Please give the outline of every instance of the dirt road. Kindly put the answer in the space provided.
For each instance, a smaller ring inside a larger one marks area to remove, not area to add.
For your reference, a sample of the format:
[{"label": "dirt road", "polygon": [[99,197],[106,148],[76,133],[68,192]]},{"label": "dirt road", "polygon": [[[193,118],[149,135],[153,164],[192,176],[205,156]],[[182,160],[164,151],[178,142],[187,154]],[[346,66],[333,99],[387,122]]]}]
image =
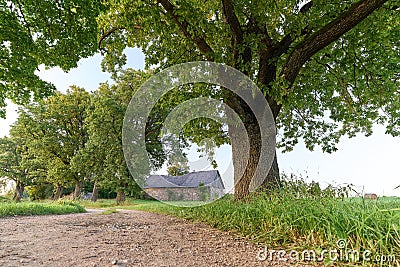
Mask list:
[{"label": "dirt road", "polygon": [[[244,240],[214,229],[202,224],[186,222],[172,217],[137,211],[127,211],[106,215],[94,211],[83,214],[19,217],[0,218],[0,266],[130,266],[272,266],[257,259],[258,247]],[[283,266],[281,262],[273,264],[273,266]]]}]

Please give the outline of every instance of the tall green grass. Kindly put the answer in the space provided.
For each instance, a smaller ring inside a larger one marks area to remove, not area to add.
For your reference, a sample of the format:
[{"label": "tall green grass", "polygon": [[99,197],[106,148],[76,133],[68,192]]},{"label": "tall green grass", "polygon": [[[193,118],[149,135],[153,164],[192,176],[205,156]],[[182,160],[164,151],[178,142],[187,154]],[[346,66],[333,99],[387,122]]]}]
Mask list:
[{"label": "tall green grass", "polygon": [[117,203],[115,199],[99,199],[95,202],[94,202],[90,200],[80,200],[76,202],[87,208],[101,209],[106,208],[119,207],[124,207],[132,205],[136,205],[139,203],[146,203],[149,201],[129,198],[125,198],[127,199],[123,202]]},{"label": "tall green grass", "polygon": [[362,251],[367,249],[379,254],[390,254],[395,253],[400,256],[400,208],[400,200],[394,201],[371,201],[365,202],[357,200],[343,200],[331,198],[307,198],[299,199],[288,196],[259,196],[250,202],[234,202],[230,197],[201,207],[182,209],[173,213],[189,220],[199,220],[226,231],[232,231],[258,242],[262,242],[280,248],[315,248],[334,247],[339,239],[346,239],[349,247]]},{"label": "tall green grass", "polygon": [[76,203],[69,201],[60,201],[52,203],[25,202],[21,202],[17,203],[9,201],[5,202],[0,202],[0,217],[12,216],[21,215],[38,215],[57,214],[78,213],[85,212],[85,209],[80,205]]},{"label": "tall green grass", "polygon": [[0,196],[0,203],[11,202],[11,199],[8,198],[3,196]]}]

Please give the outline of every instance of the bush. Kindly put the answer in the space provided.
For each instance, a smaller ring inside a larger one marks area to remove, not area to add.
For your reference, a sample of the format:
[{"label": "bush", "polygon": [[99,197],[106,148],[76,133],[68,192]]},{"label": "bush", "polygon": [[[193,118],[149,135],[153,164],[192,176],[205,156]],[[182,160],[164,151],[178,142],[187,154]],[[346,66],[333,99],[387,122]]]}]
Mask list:
[{"label": "bush", "polygon": [[51,184],[50,184],[43,183],[35,185],[27,186],[26,185],[25,190],[28,192],[30,200],[41,200],[46,199],[52,197],[54,188]]}]

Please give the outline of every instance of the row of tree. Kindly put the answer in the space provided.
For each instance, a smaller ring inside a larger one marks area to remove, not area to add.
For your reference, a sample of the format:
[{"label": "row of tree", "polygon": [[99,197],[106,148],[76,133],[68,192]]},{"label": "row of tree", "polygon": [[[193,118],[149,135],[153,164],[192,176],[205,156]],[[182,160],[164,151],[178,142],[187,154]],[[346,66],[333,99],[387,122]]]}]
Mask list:
[{"label": "row of tree", "polygon": [[[34,101],[19,108],[17,121],[11,127],[9,136],[0,139],[0,179],[15,181],[14,200],[19,201],[27,187],[31,199],[50,198],[57,199],[67,194],[75,199],[80,198],[84,192],[92,191],[91,198],[96,201],[100,192],[101,197],[116,196],[116,202],[124,201],[127,194],[138,199],[146,195],[137,183],[149,173],[141,173],[147,162],[134,153],[127,166],[124,155],[122,138],[125,113],[132,97],[143,83],[153,73],[127,69],[115,77],[115,84],[102,83],[95,92],[90,93],[80,87],[72,86],[64,93],[59,92],[42,100]],[[155,105],[146,119],[145,136],[146,149],[153,167],[147,171],[159,170],[166,162],[168,174],[180,175],[188,172],[187,159],[183,149],[196,142],[200,148],[204,146],[204,152],[213,163],[213,149],[207,149],[203,141],[209,138],[214,139],[213,146],[219,146],[229,141],[222,125],[210,119],[201,117],[192,119],[183,125],[178,136],[164,133],[163,125],[169,113],[181,103],[192,98],[216,96],[217,92],[207,85],[201,84],[191,84],[175,88],[163,96]],[[131,173],[127,167],[131,166]],[[199,112],[192,109],[193,113]],[[177,146],[171,146],[172,142]]]},{"label": "row of tree", "polygon": [[81,197],[83,188],[93,188],[92,201],[97,199],[99,190],[115,192],[117,196],[117,202],[125,200],[126,193],[135,197],[139,197],[143,194],[130,175],[125,163],[122,147],[121,129],[126,108],[134,92],[147,76],[144,72],[127,71],[122,75],[115,85],[103,84],[94,93],[90,93],[81,88],[73,86],[65,93],[58,92],[54,95],[40,101],[34,102],[19,108],[17,121],[12,125],[9,137],[0,138],[0,177],[14,181],[16,186],[14,199],[18,201],[22,196],[27,185],[32,198],[42,198],[51,196],[56,199],[70,193],[76,198]]}]

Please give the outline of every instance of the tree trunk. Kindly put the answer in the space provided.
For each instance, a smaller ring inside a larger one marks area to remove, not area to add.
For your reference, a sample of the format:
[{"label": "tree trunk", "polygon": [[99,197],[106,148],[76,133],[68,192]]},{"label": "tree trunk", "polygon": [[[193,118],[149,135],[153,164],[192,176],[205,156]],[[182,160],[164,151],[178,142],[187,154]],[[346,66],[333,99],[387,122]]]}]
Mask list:
[{"label": "tree trunk", "polygon": [[[268,172],[268,174],[259,181],[255,179],[254,175],[258,164],[263,164],[263,162],[259,163],[259,159],[261,151],[261,142],[255,126],[247,127],[250,144],[244,144],[243,139],[234,142],[231,135],[232,145],[232,153],[234,169],[234,179],[235,183],[234,194],[234,199],[239,200],[244,198],[250,194],[250,193],[258,188],[258,190],[268,191],[280,187],[281,183],[280,179],[279,168],[277,160],[276,151],[271,167]],[[247,154],[250,156],[245,155],[247,150]],[[247,157],[248,161],[246,162]]]},{"label": "tree trunk", "polygon": [[[229,130],[229,135],[231,139],[233,163],[234,167],[234,194],[235,200],[241,199],[247,196],[250,192],[250,184],[256,168],[257,166],[261,148],[259,142],[260,137],[258,129],[247,129],[247,135],[249,136],[244,138],[239,134],[240,132],[235,126],[231,126],[227,129]],[[245,128],[249,128],[248,124]],[[257,141],[254,139],[258,139]]]},{"label": "tree trunk", "polygon": [[56,190],[53,197],[53,200],[58,200],[60,197],[61,199],[61,197],[63,193],[63,187],[58,185],[57,184]]},{"label": "tree trunk", "polygon": [[78,200],[81,196],[82,189],[83,185],[82,181],[78,180],[76,180],[74,194],[73,193],[73,198],[74,200]]},{"label": "tree trunk", "polygon": [[117,192],[116,200],[116,204],[118,205],[125,201],[126,199],[125,191],[123,190],[121,190]]},{"label": "tree trunk", "polygon": [[[276,187],[280,184],[279,170],[276,158],[275,145],[276,126],[275,122],[281,107],[273,98],[268,95],[259,94],[251,90],[240,90],[240,96],[226,90],[224,90],[224,101],[239,117],[245,129],[246,136],[239,134],[243,130],[238,128],[237,123],[238,119],[234,117],[227,112],[228,122],[228,132],[231,139],[232,153],[234,169],[234,180],[235,184],[234,195],[235,200],[239,200],[245,198],[251,192],[262,186],[266,188]],[[258,75],[258,82],[267,87],[275,80],[276,74],[276,66],[270,62],[270,53],[260,53],[260,67]],[[232,78],[221,71],[221,76],[224,81],[237,83],[237,77]],[[271,163],[272,167],[268,169]],[[267,125],[270,123],[274,125]]]},{"label": "tree trunk", "polygon": [[[264,125],[260,130],[259,122],[246,103],[236,97],[229,94],[228,105],[235,110],[236,114],[229,114],[227,111],[228,121],[228,132],[231,139],[232,152],[234,171],[234,183],[235,181],[234,196],[235,200],[239,200],[244,198],[261,186],[267,188],[278,187],[280,183],[279,170],[277,163],[274,143],[270,140],[261,140],[262,136],[268,139],[275,134],[275,127],[266,129]],[[265,116],[267,110],[262,110],[262,107],[257,106],[259,115]],[[233,116],[239,115],[243,125],[240,125],[237,121]],[[262,134],[261,129],[264,131],[273,131],[268,135]],[[260,162],[260,155],[263,155],[262,162]],[[268,167],[272,162],[272,166],[269,170]],[[260,123],[264,122],[261,119]]]},{"label": "tree trunk", "polygon": [[98,194],[97,179],[94,183],[92,194],[91,199],[92,202],[96,202],[98,198]]},{"label": "tree trunk", "polygon": [[16,187],[13,198],[14,201],[19,202],[21,199],[23,195],[24,189],[24,185],[19,182],[17,182],[16,185]]},{"label": "tree trunk", "polygon": [[275,152],[275,155],[271,167],[266,178],[263,182],[260,188],[265,191],[269,191],[279,187],[281,186],[281,182],[279,168],[277,160],[276,150]]}]

